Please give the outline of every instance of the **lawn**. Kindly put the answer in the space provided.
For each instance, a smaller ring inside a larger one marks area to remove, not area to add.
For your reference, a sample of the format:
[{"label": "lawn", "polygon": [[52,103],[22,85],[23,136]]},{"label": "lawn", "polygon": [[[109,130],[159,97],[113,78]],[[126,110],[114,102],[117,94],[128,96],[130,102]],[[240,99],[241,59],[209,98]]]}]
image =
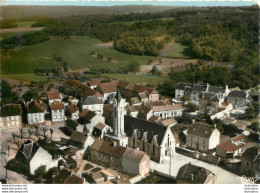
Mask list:
[{"label": "lawn", "polygon": [[1,78],[7,78],[17,80],[21,80],[25,81],[30,82],[31,80],[39,82],[40,81],[45,81],[49,78],[45,76],[39,76],[32,73],[30,74],[15,74],[1,75]]},{"label": "lawn", "polygon": [[170,52],[163,55],[163,56],[175,58],[191,58],[188,56],[189,46],[184,45],[180,43],[176,43],[169,51]]},{"label": "lawn", "polygon": [[32,24],[36,23],[36,21],[23,21],[19,22],[16,22],[17,26],[17,28],[30,28]]},{"label": "lawn", "polygon": [[[1,62],[2,64],[2,74],[8,75],[11,74],[29,74],[33,73],[36,68],[53,68],[59,66],[65,61],[69,67],[74,70],[84,68],[97,69],[104,68],[108,68],[114,70],[127,65],[132,61],[138,61],[142,65],[147,63],[149,59],[154,59],[154,57],[146,56],[138,56],[122,53],[113,49],[109,48],[103,48],[95,46],[97,44],[103,43],[96,39],[89,38],[85,37],[73,37],[66,40],[59,38],[52,38],[52,40],[38,44],[30,46],[26,46],[17,51],[7,52],[2,52]],[[108,57],[118,62],[108,62],[104,60],[91,56],[90,53],[94,51],[97,53],[101,54],[106,57]],[[57,62],[49,59],[55,55],[62,58],[62,62]]]},{"label": "lawn", "polygon": [[101,76],[112,79],[121,80],[126,81],[132,83],[138,83],[145,82],[154,83],[163,82],[169,80],[169,77],[163,76],[162,77],[152,76],[135,75],[121,74],[101,74]]}]

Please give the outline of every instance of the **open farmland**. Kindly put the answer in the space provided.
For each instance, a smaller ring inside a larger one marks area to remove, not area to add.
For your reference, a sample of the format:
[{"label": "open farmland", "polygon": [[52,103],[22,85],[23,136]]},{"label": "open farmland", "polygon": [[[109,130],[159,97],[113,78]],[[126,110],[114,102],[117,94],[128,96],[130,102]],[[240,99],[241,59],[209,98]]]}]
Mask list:
[{"label": "open farmland", "polygon": [[[6,75],[17,74],[28,74],[33,73],[36,68],[52,68],[56,67],[60,65],[64,62],[73,70],[84,68],[95,69],[108,68],[111,70],[115,70],[119,68],[128,65],[132,61],[137,61],[142,65],[147,63],[149,59],[155,59],[155,57],[147,56],[136,56],[122,53],[111,48],[97,47],[96,44],[101,44],[102,42],[96,39],[89,38],[85,37],[74,37],[65,40],[61,38],[55,38],[49,41],[34,45],[24,47],[19,50],[11,52],[6,53],[2,53],[2,73]],[[102,55],[110,58],[117,61],[117,63],[108,62],[104,60],[91,56],[90,53],[94,51]],[[54,55],[58,56],[62,58],[61,62],[56,62],[51,59]]]}]

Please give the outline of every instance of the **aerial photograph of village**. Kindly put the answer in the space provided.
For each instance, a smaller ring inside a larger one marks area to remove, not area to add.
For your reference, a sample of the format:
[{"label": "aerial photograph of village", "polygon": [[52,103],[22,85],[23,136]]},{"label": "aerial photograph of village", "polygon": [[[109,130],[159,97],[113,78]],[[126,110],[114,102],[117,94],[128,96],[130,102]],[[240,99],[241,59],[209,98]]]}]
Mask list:
[{"label": "aerial photograph of village", "polygon": [[70,5],[59,4],[41,5],[10,5],[3,0],[0,11],[1,87],[0,114],[1,152],[0,176],[1,184],[198,184],[260,184],[259,73],[259,6],[255,3],[213,5],[200,3],[150,3],[143,4],[106,2]]}]

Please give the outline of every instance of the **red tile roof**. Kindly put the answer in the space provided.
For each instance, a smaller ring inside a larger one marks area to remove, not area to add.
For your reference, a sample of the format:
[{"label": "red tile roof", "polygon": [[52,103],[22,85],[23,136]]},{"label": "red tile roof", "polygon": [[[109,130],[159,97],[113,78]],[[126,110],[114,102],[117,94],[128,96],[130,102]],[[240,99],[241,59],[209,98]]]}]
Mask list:
[{"label": "red tile roof", "polygon": [[52,111],[53,110],[64,109],[64,104],[60,102],[54,101],[53,105],[52,103],[51,106]]},{"label": "red tile roof", "polygon": [[242,134],[243,135],[239,135],[231,139],[234,141],[235,142],[236,142],[241,140],[245,138],[246,137]]},{"label": "red tile roof", "polygon": [[67,108],[70,113],[73,113],[79,110],[79,108],[74,104],[72,104],[67,107]]},{"label": "red tile roof", "polygon": [[48,99],[50,100],[57,99],[61,99],[61,97],[59,93],[60,92],[47,92]]},{"label": "red tile roof", "polygon": [[96,91],[85,85],[80,83],[79,81],[73,80],[68,80],[64,83],[69,86],[75,91],[82,97],[92,96],[97,95],[97,91]]},{"label": "red tile roof", "polygon": [[233,152],[241,148],[228,141],[227,141],[225,142],[224,142],[218,145],[217,148],[220,148],[228,152]]},{"label": "red tile roof", "polygon": [[114,82],[100,83],[97,88],[97,90],[98,90],[104,93],[109,93],[116,92],[117,90],[117,83],[115,80]]},{"label": "red tile roof", "polygon": [[102,80],[100,79],[94,79],[96,80],[92,80],[88,81],[88,84],[91,86],[95,86],[99,84],[99,82],[100,84]]}]

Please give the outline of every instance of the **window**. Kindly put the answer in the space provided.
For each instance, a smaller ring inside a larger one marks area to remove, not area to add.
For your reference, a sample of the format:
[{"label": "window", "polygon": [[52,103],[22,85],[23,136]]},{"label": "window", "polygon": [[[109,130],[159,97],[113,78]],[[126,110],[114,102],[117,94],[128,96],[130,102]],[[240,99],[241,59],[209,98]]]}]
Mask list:
[{"label": "window", "polygon": [[143,151],[145,151],[145,143],[143,139]]},{"label": "window", "polygon": [[152,153],[155,154],[155,149],[156,151],[154,143],[153,146]]},{"label": "window", "polygon": [[204,138],[202,141],[202,142],[204,145],[206,141],[205,140]]},{"label": "window", "polygon": [[192,141],[193,137],[194,136],[190,136],[190,140]]},{"label": "window", "polygon": [[199,142],[199,137],[197,137],[197,142]]},{"label": "window", "polygon": [[133,138],[133,146],[135,146],[135,138]]},{"label": "window", "polygon": [[11,116],[11,120],[15,120],[14,116]]}]

